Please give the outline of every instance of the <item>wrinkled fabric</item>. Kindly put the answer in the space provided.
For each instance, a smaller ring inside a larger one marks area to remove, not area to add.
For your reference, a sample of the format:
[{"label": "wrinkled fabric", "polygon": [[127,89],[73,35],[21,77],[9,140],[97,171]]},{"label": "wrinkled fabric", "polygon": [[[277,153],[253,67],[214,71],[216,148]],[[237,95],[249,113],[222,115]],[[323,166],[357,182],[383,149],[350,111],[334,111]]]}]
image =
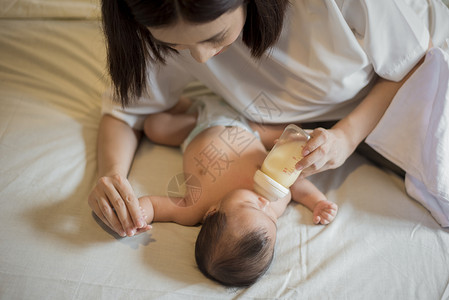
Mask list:
[{"label": "wrinkled fabric", "polygon": [[403,169],[406,173],[405,181],[407,192],[426,207],[443,227],[449,227],[449,103],[449,55],[438,48],[434,48],[427,54],[424,62],[399,90],[383,117],[371,134],[367,137],[366,142],[378,152]]}]

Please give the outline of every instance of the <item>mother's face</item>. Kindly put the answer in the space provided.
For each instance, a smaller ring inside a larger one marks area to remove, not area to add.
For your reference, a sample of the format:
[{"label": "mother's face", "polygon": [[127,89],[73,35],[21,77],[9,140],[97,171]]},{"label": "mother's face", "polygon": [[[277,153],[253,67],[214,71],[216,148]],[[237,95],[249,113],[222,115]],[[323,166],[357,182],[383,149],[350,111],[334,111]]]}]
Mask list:
[{"label": "mother's face", "polygon": [[198,62],[203,63],[222,52],[237,39],[243,28],[246,17],[246,11],[243,5],[238,8],[221,16],[213,21],[202,24],[195,24],[186,22],[183,20],[178,21],[175,25],[168,27],[156,28],[150,27],[148,28],[154,39],[161,44],[168,46],[179,51],[188,49],[192,57]]}]

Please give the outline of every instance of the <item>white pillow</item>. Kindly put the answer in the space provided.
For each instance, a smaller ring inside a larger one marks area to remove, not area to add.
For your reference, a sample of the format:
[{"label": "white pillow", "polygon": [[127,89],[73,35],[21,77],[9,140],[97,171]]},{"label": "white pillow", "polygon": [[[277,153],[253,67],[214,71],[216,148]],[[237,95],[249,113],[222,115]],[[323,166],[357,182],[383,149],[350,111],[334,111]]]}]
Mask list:
[{"label": "white pillow", "polygon": [[448,154],[449,140],[449,54],[438,48],[433,48],[427,54],[424,62],[404,84],[395,96],[382,118],[366,140],[368,144],[385,157],[403,169],[406,173],[405,184],[407,193],[430,211],[435,219],[444,227],[449,227],[449,158]]},{"label": "white pillow", "polygon": [[0,18],[53,18],[62,19],[67,18],[74,19],[100,19],[100,0],[0,0]]}]

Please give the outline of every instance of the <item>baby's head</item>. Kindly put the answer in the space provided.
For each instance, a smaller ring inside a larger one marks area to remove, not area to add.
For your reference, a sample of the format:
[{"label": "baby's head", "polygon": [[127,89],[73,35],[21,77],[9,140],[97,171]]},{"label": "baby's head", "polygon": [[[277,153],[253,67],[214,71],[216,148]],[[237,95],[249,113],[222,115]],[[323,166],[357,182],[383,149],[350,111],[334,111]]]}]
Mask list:
[{"label": "baby's head", "polygon": [[276,235],[276,215],[270,206],[270,202],[252,191],[240,189],[230,193],[220,202],[218,206],[210,210],[205,218],[196,242],[195,253],[196,261],[199,268],[205,276],[226,286],[242,287],[251,285],[267,271],[273,258]]}]

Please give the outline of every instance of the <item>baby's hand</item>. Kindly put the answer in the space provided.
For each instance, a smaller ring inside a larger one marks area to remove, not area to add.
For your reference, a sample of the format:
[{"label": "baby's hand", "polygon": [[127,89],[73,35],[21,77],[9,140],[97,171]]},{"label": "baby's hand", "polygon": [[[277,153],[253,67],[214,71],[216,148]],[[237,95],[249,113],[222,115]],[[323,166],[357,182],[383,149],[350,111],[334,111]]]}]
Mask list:
[{"label": "baby's hand", "polygon": [[144,227],[138,229],[136,233],[137,234],[143,233],[153,228],[150,224],[153,221],[154,213],[151,201],[150,201],[149,197],[145,196],[139,198],[140,210],[142,214],[147,225]]},{"label": "baby's hand", "polygon": [[326,200],[322,200],[317,203],[314,208],[313,213],[313,221],[315,224],[319,224],[326,225],[333,221],[336,215],[338,210],[338,206],[336,204]]},{"label": "baby's hand", "polygon": [[[141,228],[138,228],[136,232],[136,235],[139,234],[143,233],[150,230],[151,228],[152,230],[152,226],[151,225],[147,223],[147,225]],[[140,208],[145,220],[148,222],[148,218],[145,213],[145,212],[141,206]]]}]

